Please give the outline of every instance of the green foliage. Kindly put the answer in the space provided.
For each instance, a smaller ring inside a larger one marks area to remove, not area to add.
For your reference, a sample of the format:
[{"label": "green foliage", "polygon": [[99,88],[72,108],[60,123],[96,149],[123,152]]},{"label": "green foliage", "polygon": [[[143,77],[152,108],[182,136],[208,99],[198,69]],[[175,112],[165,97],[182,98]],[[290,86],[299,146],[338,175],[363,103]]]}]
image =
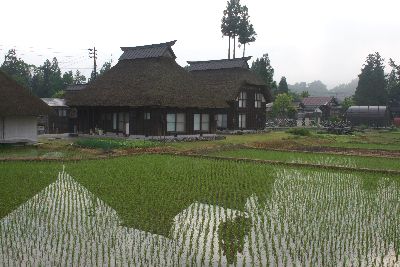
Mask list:
[{"label": "green foliage", "polygon": [[158,146],[160,145],[160,143],[156,141],[138,140],[129,140],[123,139],[119,140],[115,139],[88,138],[84,138],[86,139],[80,139],[75,142],[75,146],[76,145],[80,147],[91,148],[100,148],[106,150],[114,149],[119,148],[148,148]]},{"label": "green foliage", "polygon": [[286,132],[294,135],[301,136],[311,136],[311,132],[307,129],[303,128],[293,128],[286,131]]},{"label": "green foliage", "polygon": [[224,222],[220,223],[218,230],[218,236],[220,245],[222,248],[224,255],[226,255],[227,261],[230,264],[234,264],[236,261],[237,253],[242,253],[243,251],[245,238],[249,233],[251,229],[251,220],[243,216],[238,216],[233,219],[228,219]]},{"label": "green foliage", "polygon": [[252,63],[251,70],[252,71],[261,77],[267,86],[270,90],[276,90],[277,86],[276,83],[273,78],[274,74],[274,70],[272,66],[271,65],[270,60],[268,54],[264,54],[261,58],[258,58]]},{"label": "green foliage", "polygon": [[[223,17],[221,21],[221,32],[223,36],[227,36],[229,39],[229,43],[228,58],[230,58],[230,41],[232,37],[236,43],[236,35],[237,37],[239,33],[239,29],[240,15],[241,9],[240,0],[228,0],[226,8],[223,12]],[[235,59],[235,42],[234,45],[234,53],[233,51],[234,56],[233,56]]]},{"label": "green foliage", "polygon": [[369,54],[359,76],[359,80],[357,88],[354,96],[354,100],[357,105],[386,105],[387,101],[387,96],[385,75],[384,70],[384,60],[377,51],[375,54]]},{"label": "green foliage", "polygon": [[86,78],[85,76],[81,74],[79,70],[76,70],[76,72],[74,78],[74,84],[84,84],[86,82]]},{"label": "green foliage", "polygon": [[303,91],[300,93],[300,97],[302,98],[306,98],[310,96],[310,95],[308,91]]},{"label": "green foliage", "polygon": [[343,112],[347,111],[348,108],[354,105],[354,102],[352,97],[346,97],[341,104],[342,109],[342,113]]},{"label": "green foliage", "polygon": [[296,111],[292,104],[293,100],[292,96],[288,94],[284,93],[277,95],[273,104],[272,109],[272,113],[274,117],[282,117],[284,118],[289,117],[293,118],[295,114]]},{"label": "green foliage", "polygon": [[395,64],[395,63],[391,58],[389,62],[389,63],[392,68],[392,69],[387,79],[387,89],[389,102],[391,105],[400,106],[400,66]]},{"label": "green foliage", "polygon": [[31,73],[33,66],[30,65],[26,63],[21,59],[17,57],[15,49],[10,49],[6,55],[3,63],[0,68],[0,70],[4,71],[6,73],[22,85],[27,88],[29,88],[32,77]]},{"label": "green foliage", "polygon": [[279,83],[277,92],[278,94],[282,94],[283,93],[288,94],[289,91],[288,86],[286,79],[287,78],[283,76],[282,78],[281,76],[281,79]]},{"label": "green foliage", "polygon": [[240,14],[239,29],[238,33],[239,37],[238,40],[239,44],[243,45],[243,57],[245,57],[245,53],[246,45],[252,42],[255,42],[257,34],[256,33],[254,29],[253,24],[251,24],[249,19],[250,17],[248,14],[248,10],[247,6],[243,6]]}]

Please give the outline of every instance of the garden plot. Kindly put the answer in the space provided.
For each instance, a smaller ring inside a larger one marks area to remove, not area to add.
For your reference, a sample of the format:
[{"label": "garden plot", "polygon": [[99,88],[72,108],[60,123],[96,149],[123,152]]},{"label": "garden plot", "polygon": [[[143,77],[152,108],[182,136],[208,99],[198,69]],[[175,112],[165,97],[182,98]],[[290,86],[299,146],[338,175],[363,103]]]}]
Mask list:
[{"label": "garden plot", "polygon": [[123,227],[115,211],[64,172],[60,173],[57,181],[48,187],[0,221],[0,262],[7,266],[66,266],[181,266],[196,265],[211,266],[232,264],[251,266],[257,265],[284,266],[400,266],[399,246],[400,242],[400,188],[391,180],[382,178],[375,192],[367,191],[362,188],[361,178],[355,175],[326,172],[282,171],[278,170],[272,194],[268,196],[252,196],[248,198],[242,212],[215,205],[195,202],[174,217],[169,237]]}]

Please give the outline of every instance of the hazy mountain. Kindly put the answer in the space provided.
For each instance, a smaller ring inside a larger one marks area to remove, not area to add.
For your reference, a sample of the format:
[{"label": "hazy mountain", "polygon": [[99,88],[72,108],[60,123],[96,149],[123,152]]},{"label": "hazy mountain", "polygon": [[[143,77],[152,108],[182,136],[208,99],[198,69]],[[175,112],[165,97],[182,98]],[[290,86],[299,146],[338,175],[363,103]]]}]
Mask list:
[{"label": "hazy mountain", "polygon": [[290,91],[300,94],[304,91],[308,91],[310,96],[334,96],[341,101],[346,97],[352,96],[357,88],[358,82],[358,78],[346,84],[341,84],[329,90],[328,90],[326,85],[319,80],[309,83],[304,82],[296,83],[293,85],[288,85]]}]

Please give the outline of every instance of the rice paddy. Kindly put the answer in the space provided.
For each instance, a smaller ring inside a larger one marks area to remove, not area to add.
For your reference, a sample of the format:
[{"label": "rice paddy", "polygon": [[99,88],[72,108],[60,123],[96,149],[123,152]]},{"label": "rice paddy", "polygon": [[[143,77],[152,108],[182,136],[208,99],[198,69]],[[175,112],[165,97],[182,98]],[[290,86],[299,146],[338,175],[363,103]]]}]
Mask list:
[{"label": "rice paddy", "polygon": [[384,170],[389,169],[396,170],[400,170],[400,161],[396,158],[389,158],[365,156],[340,155],[336,154],[302,152],[280,151],[267,150],[263,149],[238,149],[234,150],[229,150],[210,153],[213,156],[218,156],[240,158],[260,159],[281,161],[291,163],[308,163],[329,166],[338,166],[356,168],[383,169]]},{"label": "rice paddy", "polygon": [[[149,155],[114,159],[105,161],[91,161],[66,165],[40,192],[0,219],[0,262],[6,266],[224,266],[232,264],[236,266],[400,266],[400,185],[398,177],[358,172],[338,172],[327,170],[289,168],[285,169],[260,164],[242,163],[166,156]],[[33,163],[27,163],[33,169],[38,167]],[[52,175],[50,171],[41,175]]]}]

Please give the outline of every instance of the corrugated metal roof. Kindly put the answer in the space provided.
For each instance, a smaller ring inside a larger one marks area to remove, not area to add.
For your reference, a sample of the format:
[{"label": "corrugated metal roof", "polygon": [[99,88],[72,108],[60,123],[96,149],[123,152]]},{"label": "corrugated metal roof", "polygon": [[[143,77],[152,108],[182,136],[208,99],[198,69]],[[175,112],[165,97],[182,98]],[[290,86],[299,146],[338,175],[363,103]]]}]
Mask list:
[{"label": "corrugated metal roof", "polygon": [[186,62],[190,65],[188,68],[189,71],[198,71],[209,70],[224,69],[241,68],[248,69],[249,67],[247,61],[252,57],[244,57],[246,58],[228,59],[217,60],[201,61],[190,61]]},{"label": "corrugated metal roof", "polygon": [[170,57],[174,59],[176,58],[176,57],[171,47],[175,44],[176,40],[174,41],[164,43],[132,47],[121,47],[121,49],[124,53],[120,56],[119,60],[125,60],[140,59],[149,58],[166,57]]},{"label": "corrugated metal roof", "polygon": [[41,98],[41,100],[45,102],[48,106],[55,107],[69,107],[66,104],[66,103],[65,99],[55,98]]},{"label": "corrugated metal roof", "polygon": [[307,97],[302,100],[302,104],[305,106],[310,106],[317,107],[321,106],[326,105],[331,101],[332,101],[334,97],[329,96],[327,97]]},{"label": "corrugated metal roof", "polygon": [[67,91],[78,91],[82,90],[86,88],[87,84],[73,84],[75,85],[70,85],[64,90]]}]

